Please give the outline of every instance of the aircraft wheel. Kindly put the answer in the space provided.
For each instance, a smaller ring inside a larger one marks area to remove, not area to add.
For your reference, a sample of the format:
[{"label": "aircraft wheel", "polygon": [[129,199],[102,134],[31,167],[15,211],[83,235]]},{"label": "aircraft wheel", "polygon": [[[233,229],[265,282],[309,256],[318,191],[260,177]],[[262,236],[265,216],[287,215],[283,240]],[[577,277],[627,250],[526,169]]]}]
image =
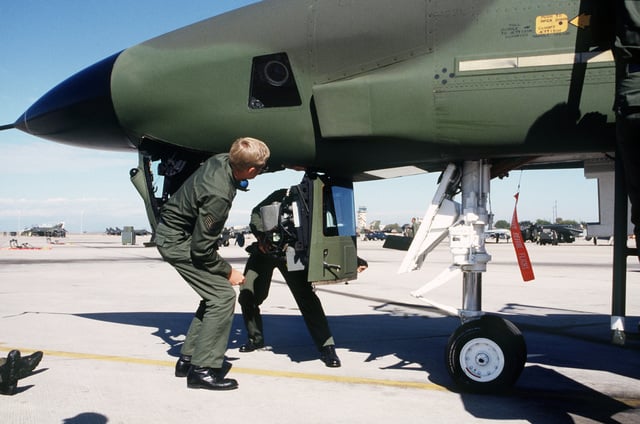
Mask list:
[{"label": "aircraft wheel", "polygon": [[447,369],[456,386],[463,391],[482,393],[491,393],[507,389],[513,385],[523,370],[526,360],[526,346],[524,338],[518,328],[512,323],[500,317],[489,315],[485,315],[479,319],[468,322],[457,329],[449,339],[446,350],[446,359]]}]

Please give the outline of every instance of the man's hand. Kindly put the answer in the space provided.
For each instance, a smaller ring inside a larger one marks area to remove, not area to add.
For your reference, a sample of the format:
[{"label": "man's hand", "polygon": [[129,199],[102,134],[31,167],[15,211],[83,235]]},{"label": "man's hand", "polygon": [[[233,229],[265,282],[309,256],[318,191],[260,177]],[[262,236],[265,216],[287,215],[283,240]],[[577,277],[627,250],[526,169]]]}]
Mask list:
[{"label": "man's hand", "polygon": [[244,284],[245,280],[243,273],[237,270],[232,268],[231,272],[228,278],[232,286],[240,285]]}]

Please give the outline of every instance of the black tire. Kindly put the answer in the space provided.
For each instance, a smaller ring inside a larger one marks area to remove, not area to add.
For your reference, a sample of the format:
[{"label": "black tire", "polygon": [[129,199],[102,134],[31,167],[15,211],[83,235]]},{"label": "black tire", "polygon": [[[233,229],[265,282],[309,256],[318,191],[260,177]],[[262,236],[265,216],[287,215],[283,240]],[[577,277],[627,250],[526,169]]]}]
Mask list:
[{"label": "black tire", "polygon": [[520,375],[525,365],[527,352],[524,338],[518,328],[511,322],[497,316],[485,315],[479,319],[468,322],[457,329],[451,336],[448,341],[445,354],[447,369],[455,384],[461,391],[479,393],[493,393],[502,391],[512,387]]}]

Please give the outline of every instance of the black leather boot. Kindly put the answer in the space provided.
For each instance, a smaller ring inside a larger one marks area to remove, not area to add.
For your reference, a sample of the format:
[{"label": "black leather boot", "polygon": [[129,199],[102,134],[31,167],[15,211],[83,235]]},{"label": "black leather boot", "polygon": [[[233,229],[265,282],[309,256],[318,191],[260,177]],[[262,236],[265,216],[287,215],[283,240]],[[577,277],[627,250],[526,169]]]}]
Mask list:
[{"label": "black leather boot", "polygon": [[15,394],[17,387],[19,368],[19,364],[21,355],[18,350],[11,350],[7,356],[6,361],[0,368],[0,394],[9,395]]},{"label": "black leather boot", "polygon": [[205,367],[192,366],[189,371],[187,377],[187,387],[192,388],[214,390],[230,390],[235,389],[239,386],[235,379],[225,378],[221,369],[216,369]]},{"label": "black leather boot", "polygon": [[334,345],[324,346],[321,350],[321,359],[327,367],[336,368],[341,366],[341,362],[336,353]]},{"label": "black leather boot", "polygon": [[251,340],[239,347],[239,352],[246,353],[250,352],[264,348],[264,342],[262,341],[258,342],[254,342]]},{"label": "black leather boot", "polygon": [[18,373],[17,377],[20,379],[24,378],[30,375],[40,362],[43,356],[43,352],[38,351],[30,355],[21,357],[19,361]]},{"label": "black leather boot", "polygon": [[[191,356],[187,355],[181,355],[176,363],[175,370],[175,376],[180,378],[187,377],[189,370],[191,366]],[[223,378],[229,372],[233,365],[230,361],[225,360],[221,369],[220,374]]]},{"label": "black leather boot", "polygon": [[175,367],[175,377],[186,377],[191,366],[191,355],[181,355],[177,361]]}]

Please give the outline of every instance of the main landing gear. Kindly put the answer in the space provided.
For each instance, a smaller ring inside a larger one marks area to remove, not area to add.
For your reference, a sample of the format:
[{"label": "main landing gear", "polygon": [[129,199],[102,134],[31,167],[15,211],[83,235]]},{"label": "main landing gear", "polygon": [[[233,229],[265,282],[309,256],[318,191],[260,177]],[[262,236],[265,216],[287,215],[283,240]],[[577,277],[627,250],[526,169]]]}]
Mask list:
[{"label": "main landing gear", "polygon": [[[490,178],[490,165],[482,161],[467,161],[460,165],[449,164],[446,169],[430,206],[400,268],[399,273],[420,269],[427,254],[448,235],[453,259],[453,264],[434,279],[411,294],[429,304],[461,318],[462,324],[450,337],[446,347],[445,358],[447,369],[456,386],[463,391],[486,393],[501,391],[510,387],[516,382],[525,365],[527,353],[523,336],[514,324],[498,316],[486,315],[481,310],[482,274],[491,258],[485,249],[484,237],[488,216],[486,207],[489,194]],[[463,306],[459,309],[433,302],[423,297],[426,293],[459,275],[463,278]],[[461,194],[461,205],[451,199],[459,190]]]},{"label": "main landing gear", "polygon": [[516,326],[509,321],[497,316],[485,315],[478,319],[467,322],[458,328],[450,337],[445,352],[447,369],[456,386],[464,391],[485,393],[501,391],[512,386],[516,381],[523,369],[526,359],[526,346],[524,338]]}]

